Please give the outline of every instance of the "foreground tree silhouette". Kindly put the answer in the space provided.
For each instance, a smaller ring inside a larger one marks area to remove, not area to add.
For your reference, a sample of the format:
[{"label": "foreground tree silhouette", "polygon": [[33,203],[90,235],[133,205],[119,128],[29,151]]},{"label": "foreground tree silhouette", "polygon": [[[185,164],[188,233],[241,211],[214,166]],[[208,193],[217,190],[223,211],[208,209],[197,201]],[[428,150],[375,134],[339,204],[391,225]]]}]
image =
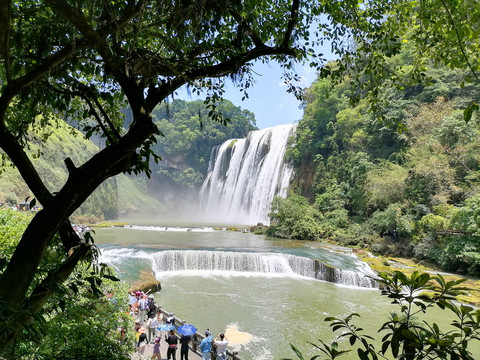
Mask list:
[{"label": "foreground tree silhouette", "polygon": [[[11,257],[0,262],[0,353],[13,341],[21,329],[69,276],[79,261],[90,261],[95,253],[91,238],[81,239],[73,232],[68,218],[103,181],[122,172],[149,174],[149,159],[159,160],[149,149],[161,131],[152,123],[151,111],[180,87],[189,84],[195,92],[205,88],[210,117],[227,123],[215,109],[223,90],[223,78],[232,77],[244,91],[252,84],[251,61],[258,59],[278,61],[285,69],[287,82],[296,78],[292,69],[294,61],[304,61],[308,54],[312,55],[313,66],[321,66],[322,58],[314,56],[313,48],[322,39],[320,31],[309,40],[309,26],[322,12],[322,5],[304,1],[199,1],[132,0],[120,1],[0,0],[0,143],[4,165],[13,164],[19,171],[35,198],[44,208],[33,217]],[[34,132],[44,141],[48,141],[47,125],[55,124],[58,115],[76,124],[86,135],[99,134],[105,138],[105,147],[84,164],[75,164],[68,158],[64,161],[69,173],[67,181],[57,190],[48,189],[32,164],[29,146]],[[62,261],[46,262],[46,256],[58,240],[62,242],[64,255]],[[124,131],[121,109],[131,107],[133,122]],[[341,19],[344,13],[339,5],[329,12]],[[96,283],[94,278],[90,283],[95,289]],[[297,91],[292,83],[289,91]]]},{"label": "foreground tree silhouette", "polygon": [[[293,64],[310,56],[311,65],[324,77],[336,71],[323,68],[324,60],[314,49],[324,41],[331,41],[333,52],[345,59],[337,73],[346,73],[353,68],[369,69],[368,76],[359,75],[360,87],[376,85],[370,78],[382,69],[381,52],[388,56],[397,53],[402,30],[409,26],[407,18],[417,8],[398,2],[402,11],[399,21],[387,16],[395,3],[382,1],[365,4],[352,0],[339,2],[291,1],[147,0],[104,1],[54,0],[0,0],[0,143],[3,161],[16,166],[33,195],[44,207],[32,220],[11,257],[0,262],[0,353],[13,341],[20,330],[69,276],[80,260],[89,260],[94,253],[91,242],[80,238],[72,231],[68,218],[103,181],[122,172],[149,173],[149,159],[159,160],[150,150],[156,136],[162,133],[152,122],[151,111],[186,83],[195,91],[205,89],[211,118],[226,122],[216,110],[216,104],[223,92],[223,78],[232,77],[244,91],[252,84],[251,62],[256,59],[278,61],[283,67],[290,90],[299,96]],[[105,147],[84,164],[74,164],[72,160],[64,159],[70,176],[60,189],[48,189],[35,169],[29,157],[29,145],[32,133],[38,133],[43,141],[48,141],[47,125],[55,123],[58,115],[77,125],[86,135],[101,134],[105,139]],[[46,255],[57,240],[56,233],[60,237],[64,253],[62,261],[45,263]],[[130,106],[134,120],[125,131],[120,110]],[[352,60],[356,50],[349,46],[355,40],[363,52],[356,63]],[[454,60],[461,65],[466,56]],[[461,12],[468,17],[476,11]],[[428,10],[423,19],[432,18]],[[466,22],[457,21],[455,29]],[[317,30],[310,30],[315,20]],[[434,4],[425,10],[438,9]],[[425,22],[426,26],[436,29],[431,23]],[[447,39],[458,40],[447,33]]]}]

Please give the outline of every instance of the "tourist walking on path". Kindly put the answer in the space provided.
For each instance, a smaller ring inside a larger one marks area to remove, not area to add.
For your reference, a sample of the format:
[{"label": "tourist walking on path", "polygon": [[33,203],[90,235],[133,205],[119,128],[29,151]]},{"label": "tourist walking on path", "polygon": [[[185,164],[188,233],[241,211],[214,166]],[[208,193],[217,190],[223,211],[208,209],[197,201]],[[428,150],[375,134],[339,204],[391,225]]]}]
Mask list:
[{"label": "tourist walking on path", "polygon": [[205,360],[210,360],[210,354],[212,347],[212,337],[211,333],[207,330],[205,333],[205,337],[201,342],[199,346],[202,354],[202,359]]},{"label": "tourist walking on path", "polygon": [[147,343],[147,337],[143,328],[141,328],[137,331],[140,333],[137,344],[136,349],[141,356],[143,357],[144,351],[145,351],[145,347]]},{"label": "tourist walking on path", "polygon": [[174,330],[170,330],[170,335],[165,340],[168,344],[167,356],[167,360],[170,360],[171,356],[173,360],[176,360],[176,353],[178,341],[178,339],[174,332]]},{"label": "tourist walking on path", "polygon": [[158,337],[155,341],[153,349],[153,354],[151,358],[153,360],[153,359],[157,359],[161,360],[160,347],[160,340]]},{"label": "tourist walking on path", "polygon": [[145,295],[141,297],[142,298],[138,301],[139,305],[138,315],[138,319],[143,325],[143,323],[146,319],[146,313],[148,310],[148,303]]},{"label": "tourist walking on path", "polygon": [[150,343],[153,343],[156,337],[156,328],[161,325],[156,317],[154,317],[148,319],[148,339]]},{"label": "tourist walking on path", "polygon": [[[227,339],[223,333],[220,333],[214,340],[217,350],[217,360],[226,360],[226,354],[228,343],[229,343]],[[216,339],[220,338],[220,340]]]},{"label": "tourist walking on path", "polygon": [[188,357],[189,343],[191,340],[191,336],[189,335],[182,335],[180,339],[181,346],[181,350],[180,352],[181,356],[180,359],[183,360],[188,360]]}]

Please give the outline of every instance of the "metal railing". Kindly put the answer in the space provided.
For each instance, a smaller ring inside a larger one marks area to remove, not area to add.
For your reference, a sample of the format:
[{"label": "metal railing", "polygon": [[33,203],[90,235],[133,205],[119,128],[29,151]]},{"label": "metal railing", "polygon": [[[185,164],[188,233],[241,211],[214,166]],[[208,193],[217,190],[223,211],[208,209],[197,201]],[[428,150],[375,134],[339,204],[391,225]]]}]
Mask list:
[{"label": "metal railing", "polygon": [[[197,331],[195,334],[191,336],[191,341],[189,347],[191,351],[201,356],[201,352],[199,348],[199,344],[206,337]],[[236,351],[229,351],[227,348],[227,357],[226,355],[227,360],[241,360]],[[211,359],[213,360],[217,360],[216,347],[215,343],[212,344]],[[174,326],[177,328],[183,324],[183,320],[176,317],[174,317]],[[163,310],[165,309],[159,309],[162,313],[163,319],[165,320],[170,316],[170,312]],[[178,334],[175,335],[179,338]]]}]

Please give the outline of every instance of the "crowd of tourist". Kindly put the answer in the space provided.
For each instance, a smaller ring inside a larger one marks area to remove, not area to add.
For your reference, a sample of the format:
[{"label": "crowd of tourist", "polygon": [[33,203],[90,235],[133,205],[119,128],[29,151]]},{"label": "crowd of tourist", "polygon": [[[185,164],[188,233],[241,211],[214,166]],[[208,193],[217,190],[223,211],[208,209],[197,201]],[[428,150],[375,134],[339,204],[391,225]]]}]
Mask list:
[{"label": "crowd of tourist", "polygon": [[[175,318],[173,313],[170,313],[168,317],[164,317],[160,306],[156,304],[153,295],[148,295],[140,291],[129,293],[130,315],[135,319],[134,330],[136,334],[135,351],[139,354],[140,358],[144,358],[145,350],[147,346],[153,346],[153,353],[150,359],[161,359],[160,353],[161,339],[163,338],[167,345],[167,359],[176,360],[176,354],[179,342],[180,344],[180,360],[188,360],[189,345],[192,340],[191,335],[181,334],[176,335],[175,328]],[[219,334],[214,340],[208,328],[205,332],[205,338],[200,342],[199,347],[203,360],[210,360],[213,344],[215,344],[217,357],[218,360],[226,360],[226,354],[228,343],[227,339],[223,333]]]}]

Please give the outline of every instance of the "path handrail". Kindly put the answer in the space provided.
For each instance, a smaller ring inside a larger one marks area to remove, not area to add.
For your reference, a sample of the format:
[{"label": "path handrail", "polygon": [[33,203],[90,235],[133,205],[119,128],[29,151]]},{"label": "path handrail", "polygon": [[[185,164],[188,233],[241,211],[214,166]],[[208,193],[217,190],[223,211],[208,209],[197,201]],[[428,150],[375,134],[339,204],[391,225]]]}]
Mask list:
[{"label": "path handrail", "polygon": [[[192,334],[192,339],[189,346],[190,350],[197,354],[201,357],[201,353],[198,347],[201,341],[206,337],[197,331],[193,336]],[[234,351],[229,351],[227,348],[227,360],[242,360],[238,356],[238,352]],[[212,347],[211,356],[211,360],[217,360],[216,347],[215,343],[213,343]],[[178,318],[174,316],[174,326],[177,328],[183,324],[183,320]],[[170,315],[172,313],[167,311],[160,307],[162,314],[163,319],[166,320]],[[175,335],[179,338],[181,337],[177,334]]]}]

